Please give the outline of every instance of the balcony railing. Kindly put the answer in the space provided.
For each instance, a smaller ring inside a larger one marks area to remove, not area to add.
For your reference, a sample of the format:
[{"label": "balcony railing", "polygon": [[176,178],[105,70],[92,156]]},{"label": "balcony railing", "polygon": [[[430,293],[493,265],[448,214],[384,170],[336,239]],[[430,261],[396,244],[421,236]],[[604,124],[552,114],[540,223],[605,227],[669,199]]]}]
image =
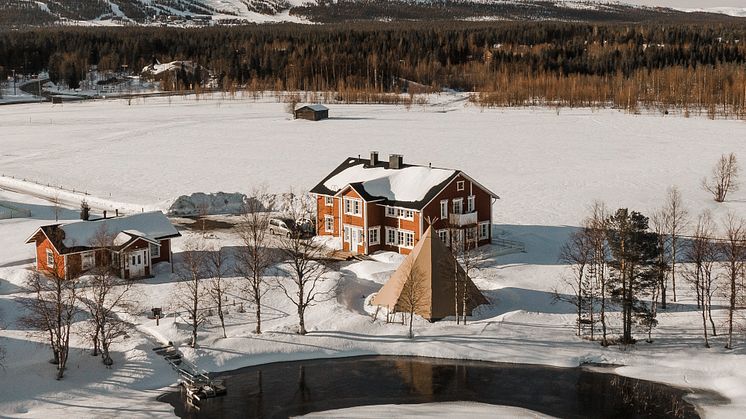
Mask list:
[{"label": "balcony railing", "polygon": [[476,225],[478,221],[478,214],[475,210],[474,212],[463,214],[449,214],[449,223],[452,225],[457,226]]}]

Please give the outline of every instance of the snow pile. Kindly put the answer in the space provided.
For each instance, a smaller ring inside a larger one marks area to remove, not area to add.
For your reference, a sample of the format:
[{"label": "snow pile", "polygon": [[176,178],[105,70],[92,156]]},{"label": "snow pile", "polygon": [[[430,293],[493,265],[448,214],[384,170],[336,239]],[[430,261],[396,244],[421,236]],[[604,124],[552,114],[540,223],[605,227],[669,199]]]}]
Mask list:
[{"label": "snow pile", "polygon": [[237,214],[241,213],[245,202],[249,199],[245,194],[239,193],[229,193],[220,192],[211,194],[199,193],[194,193],[190,195],[183,195],[177,198],[170,207],[168,211],[168,215],[179,216],[194,216],[205,215],[228,214]]}]

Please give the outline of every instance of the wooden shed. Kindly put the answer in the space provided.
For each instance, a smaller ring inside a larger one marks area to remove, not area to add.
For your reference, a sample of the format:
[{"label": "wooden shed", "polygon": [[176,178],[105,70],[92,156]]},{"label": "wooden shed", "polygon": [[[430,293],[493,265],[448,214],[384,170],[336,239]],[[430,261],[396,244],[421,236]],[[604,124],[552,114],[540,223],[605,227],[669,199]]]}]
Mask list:
[{"label": "wooden shed", "polygon": [[316,121],[328,118],[328,108],[322,105],[318,104],[312,105],[306,105],[299,108],[294,111],[294,119],[304,119],[314,121]]}]

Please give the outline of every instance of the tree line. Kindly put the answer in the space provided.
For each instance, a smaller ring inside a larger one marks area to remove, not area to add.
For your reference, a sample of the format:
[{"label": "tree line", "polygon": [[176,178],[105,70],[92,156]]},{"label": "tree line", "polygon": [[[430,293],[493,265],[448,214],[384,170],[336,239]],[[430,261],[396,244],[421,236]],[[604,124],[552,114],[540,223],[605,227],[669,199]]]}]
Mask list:
[{"label": "tree line", "polygon": [[327,91],[363,91],[379,94],[406,92],[412,83],[436,91],[445,88],[478,92],[474,100],[487,106],[513,106],[538,102],[571,106],[586,106],[590,103],[636,109],[658,101],[663,107],[687,110],[694,108],[717,114],[726,112],[739,117],[743,115],[745,82],[746,32],[743,25],[731,24],[626,24],[526,23],[504,22],[421,22],[375,24],[365,23],[318,26],[285,24],[191,29],[147,28],[45,28],[0,32],[0,77],[14,69],[31,74],[47,69],[54,81],[62,80],[74,87],[93,64],[103,71],[118,71],[124,66],[136,72],[156,59],[162,62],[189,60],[211,70],[224,90]]}]

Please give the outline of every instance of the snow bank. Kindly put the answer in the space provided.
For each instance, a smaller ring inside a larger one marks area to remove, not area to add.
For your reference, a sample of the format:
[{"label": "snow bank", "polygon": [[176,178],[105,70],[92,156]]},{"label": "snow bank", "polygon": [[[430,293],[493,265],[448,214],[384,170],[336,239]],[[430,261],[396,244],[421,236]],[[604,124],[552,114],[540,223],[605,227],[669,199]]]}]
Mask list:
[{"label": "snow bank", "polygon": [[245,194],[239,193],[230,193],[218,192],[209,194],[201,193],[194,193],[190,195],[183,195],[177,198],[170,207],[168,211],[169,215],[178,216],[189,216],[225,214],[239,214],[248,198]]}]

